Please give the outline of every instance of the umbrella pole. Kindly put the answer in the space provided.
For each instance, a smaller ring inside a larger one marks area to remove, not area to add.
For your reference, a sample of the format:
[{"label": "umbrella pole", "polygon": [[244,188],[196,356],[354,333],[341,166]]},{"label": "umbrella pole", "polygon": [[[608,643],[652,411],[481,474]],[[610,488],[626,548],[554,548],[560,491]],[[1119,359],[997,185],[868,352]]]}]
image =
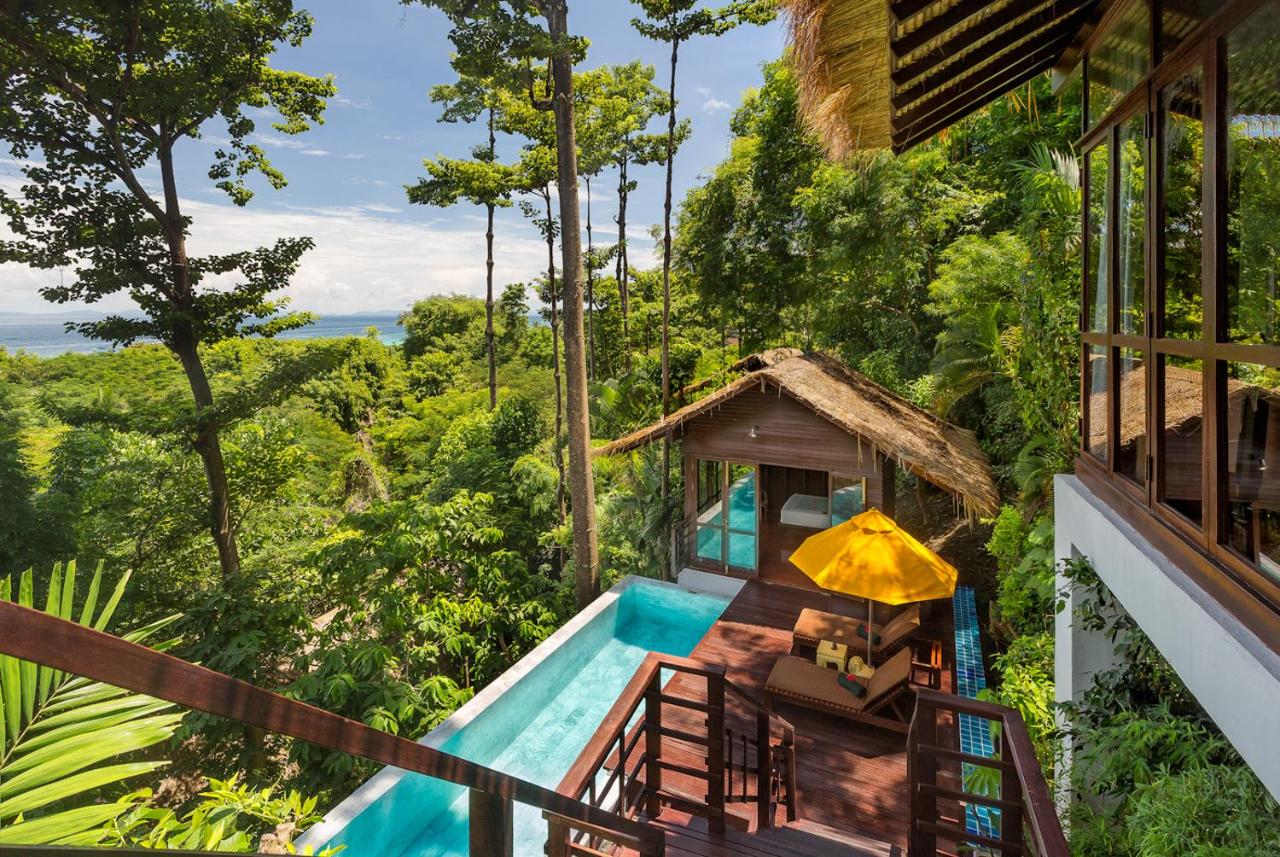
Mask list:
[{"label": "umbrella pole", "polygon": [[872,636],[873,632],[872,628],[873,620],[873,601],[868,597],[868,612],[866,632],[867,630],[867,658],[866,663],[870,667],[872,659]]}]

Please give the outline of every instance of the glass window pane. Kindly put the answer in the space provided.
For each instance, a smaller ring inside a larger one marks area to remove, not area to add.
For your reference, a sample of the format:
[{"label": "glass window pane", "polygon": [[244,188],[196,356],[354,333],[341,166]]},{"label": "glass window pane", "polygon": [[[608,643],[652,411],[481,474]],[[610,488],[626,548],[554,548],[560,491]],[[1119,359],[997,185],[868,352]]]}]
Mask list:
[{"label": "glass window pane", "polygon": [[1162,224],[1163,236],[1163,277],[1164,289],[1163,336],[1182,339],[1199,339],[1203,337],[1202,258],[1202,185],[1203,143],[1202,102],[1203,72],[1198,68],[1175,81],[1161,93],[1162,141],[1161,171],[1164,200]]},{"label": "glass window pane", "polygon": [[756,536],[757,520],[755,470],[754,465],[732,464],[728,466],[729,492],[727,528],[728,564],[735,568],[754,571],[756,567]]},{"label": "glass window pane", "polygon": [[849,477],[831,474],[831,501],[830,524],[834,526],[850,519],[865,510],[865,478]]},{"label": "glass window pane", "polygon": [[1107,364],[1106,347],[1098,345],[1090,345],[1087,352],[1086,370],[1086,429],[1085,448],[1090,453],[1103,461],[1107,460],[1107,429],[1108,423]]},{"label": "glass window pane", "polygon": [[719,564],[724,564],[724,520],[722,499],[723,487],[723,463],[719,461],[698,460],[698,493],[696,541],[696,553],[698,558]]},{"label": "glass window pane", "polygon": [[1100,143],[1088,156],[1088,168],[1089,174],[1087,194],[1089,228],[1088,241],[1088,256],[1086,260],[1086,321],[1089,330],[1102,332],[1108,330],[1108,296],[1107,281],[1109,264],[1108,257],[1109,208],[1107,198],[1109,167],[1109,146]]},{"label": "glass window pane", "polygon": [[1129,118],[1120,128],[1119,145],[1120,159],[1118,189],[1119,194],[1117,239],[1118,267],[1118,280],[1116,292],[1118,333],[1141,335],[1144,329],[1145,259],[1145,157],[1146,151],[1145,128],[1145,113]]},{"label": "glass window pane", "polygon": [[1227,363],[1227,418],[1225,430],[1225,453],[1221,466],[1226,471],[1227,539],[1229,545],[1268,574],[1280,580],[1280,370],[1247,363]]},{"label": "glass window pane", "polygon": [[1148,451],[1147,426],[1146,368],[1142,351],[1121,348],[1119,352],[1119,378],[1117,390],[1120,422],[1116,453],[1116,471],[1134,481],[1145,484]]},{"label": "glass window pane", "polygon": [[1276,344],[1280,339],[1277,323],[1277,277],[1280,272],[1280,81],[1275,70],[1280,66],[1280,7],[1273,3],[1265,5],[1230,34],[1227,41],[1227,165],[1228,169],[1226,291],[1228,335],[1232,341]]},{"label": "glass window pane", "polygon": [[1203,527],[1203,377],[1201,360],[1167,355],[1161,358],[1163,378],[1160,393],[1164,411],[1161,447],[1158,458],[1161,487],[1161,501],[1197,525]]},{"label": "glass window pane", "polygon": [[1131,3],[1088,56],[1088,127],[1092,127],[1129,92],[1133,90],[1150,69],[1150,11],[1148,2],[1137,1]]},{"label": "glass window pane", "polygon": [[1161,9],[1161,37],[1160,41],[1162,56],[1168,56],[1176,47],[1182,43],[1193,30],[1213,13],[1222,7],[1222,0],[1179,0],[1175,3],[1163,2]]},{"label": "glass window pane", "polygon": [[709,510],[714,505],[718,506],[722,489],[722,477],[721,472],[722,462],[718,461],[698,460],[698,497],[697,510],[700,514]]}]

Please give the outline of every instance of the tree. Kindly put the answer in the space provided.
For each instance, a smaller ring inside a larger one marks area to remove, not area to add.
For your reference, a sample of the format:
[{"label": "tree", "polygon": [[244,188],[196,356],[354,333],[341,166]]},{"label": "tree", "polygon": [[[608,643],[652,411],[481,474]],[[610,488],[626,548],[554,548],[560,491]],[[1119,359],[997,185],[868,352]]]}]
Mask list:
[{"label": "tree", "polygon": [[[737,0],[719,9],[695,8],[699,0],[631,0],[642,8],[648,20],[633,19],[632,24],[643,36],[670,44],[670,56],[668,98],[668,123],[665,159],[666,171],[664,199],[663,249],[662,376],[662,402],[664,419],[670,412],[671,385],[669,358],[670,274],[672,254],[672,238],[671,227],[673,174],[677,127],[676,76],[679,44],[697,35],[719,36],[745,22],[763,24],[773,19],[776,13],[775,0]],[[664,499],[670,494],[670,438],[664,435],[662,495]]]},{"label": "tree", "polygon": [[[199,347],[247,333],[270,335],[308,323],[304,314],[280,314],[287,301],[273,295],[286,285],[311,241],[305,238],[280,239],[274,246],[222,255],[191,257],[186,244],[192,219],[183,213],[173,156],[177,142],[200,137],[204,124],[218,117],[229,140],[216,148],[208,175],[239,206],[251,200],[246,178],[256,172],[278,189],[286,180],[251,139],[257,126],[245,108],[273,108],[281,118],[271,126],[284,134],[298,134],[320,120],[328,97],[336,92],[330,79],[271,68],[269,58],[282,43],[297,47],[311,32],[311,17],[273,0],[147,0],[118,7],[71,3],[8,4],[0,10],[0,130],[27,181],[17,194],[0,193],[0,206],[16,238],[0,242],[0,261],[19,261],[43,270],[77,270],[75,282],[41,289],[48,301],[94,301],[124,291],[144,314],[140,319],[118,315],[73,325],[81,334],[119,344],[154,336],[180,361],[196,407],[190,439],[202,460],[209,489],[210,525],[224,577],[240,571],[231,499],[209,380]],[[146,188],[143,167],[158,166],[162,193],[158,199]],[[226,289],[225,278],[237,273],[242,281]],[[202,284],[216,276],[219,286]]]},{"label": "tree", "polygon": [[515,168],[498,162],[496,151],[496,115],[500,101],[495,80],[474,78],[462,75],[456,83],[434,87],[431,92],[432,101],[446,105],[440,121],[471,123],[484,114],[487,128],[487,145],[475,147],[472,160],[460,160],[442,157],[424,162],[430,176],[407,188],[409,202],[446,207],[461,199],[486,207],[486,319],[485,336],[488,365],[489,405],[491,410],[497,406],[496,347],[494,325],[494,222],[496,207],[511,207],[511,196],[517,188],[519,173]]}]

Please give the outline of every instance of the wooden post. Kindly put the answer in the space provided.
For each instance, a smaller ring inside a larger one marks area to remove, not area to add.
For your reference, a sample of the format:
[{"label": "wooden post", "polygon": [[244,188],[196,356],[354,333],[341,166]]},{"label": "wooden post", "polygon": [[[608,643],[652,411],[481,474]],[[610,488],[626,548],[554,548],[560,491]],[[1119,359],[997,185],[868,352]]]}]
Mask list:
[{"label": "wooden post", "polygon": [[937,712],[932,705],[918,699],[908,736],[908,752],[907,756],[910,817],[909,846],[908,857],[937,857],[937,835],[922,829],[923,824],[937,824],[937,800],[933,793],[924,793],[919,787],[920,783],[936,784],[937,774],[937,760],[933,756],[920,751],[920,745],[937,746]]},{"label": "wooden post", "polygon": [[548,838],[545,850],[548,857],[569,857],[570,849],[571,828],[563,817],[544,812],[544,817],[547,821],[548,827]]},{"label": "wooden post", "polygon": [[661,767],[661,737],[660,730],[662,722],[660,692],[661,671],[656,669],[645,694],[645,714],[644,718],[645,740],[645,812],[652,819],[656,819],[661,813],[661,802],[660,793],[662,780]]},{"label": "wooden post", "polygon": [[708,771],[707,802],[709,814],[708,822],[709,830],[714,834],[723,834],[725,830],[726,797],[725,792],[725,677],[722,669],[707,673],[707,701],[709,708],[707,723],[708,734],[706,763]]},{"label": "wooden post", "polygon": [[513,805],[511,800],[491,793],[472,788],[469,793],[469,837],[471,857],[513,857]]},{"label": "wooden post", "polygon": [[787,783],[787,809],[786,816],[789,823],[798,820],[798,797],[796,793],[797,784],[794,735],[789,729],[784,729],[783,744],[785,751],[785,759]]},{"label": "wooden post", "polygon": [[772,801],[772,749],[770,739],[770,719],[765,711],[756,711],[757,769],[757,823],[759,828],[766,829],[773,827],[774,808]]},{"label": "wooden post", "polygon": [[[1017,804],[1017,809],[1007,806],[1002,808],[1000,814],[1000,837],[1001,841],[1017,848],[1016,853],[1021,853],[1024,846],[1022,800],[1022,786],[1017,769],[1007,769],[1002,772],[1000,798],[1008,804]],[[1007,749],[1007,739],[1003,728],[1000,734],[1002,747],[1000,757],[1006,761],[1013,761]]]}]

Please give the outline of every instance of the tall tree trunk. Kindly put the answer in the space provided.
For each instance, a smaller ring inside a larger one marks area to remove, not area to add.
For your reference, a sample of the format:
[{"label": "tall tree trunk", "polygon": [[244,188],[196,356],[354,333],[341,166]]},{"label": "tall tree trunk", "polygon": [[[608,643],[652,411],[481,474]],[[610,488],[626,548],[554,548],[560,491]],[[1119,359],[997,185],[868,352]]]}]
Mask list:
[{"label": "tall tree trunk", "polygon": [[547,0],[545,11],[549,31],[555,50],[552,61],[553,101],[557,142],[557,182],[560,204],[564,309],[565,313],[565,354],[569,466],[575,570],[575,596],[580,609],[599,595],[598,551],[588,412],[588,402],[583,320],[581,239],[580,234],[576,140],[574,121],[572,62],[568,49],[567,3],[563,0]]},{"label": "tall tree trunk", "polygon": [[584,176],[587,196],[586,213],[586,229],[588,241],[587,255],[586,278],[587,330],[589,346],[588,351],[588,377],[593,383],[596,379],[596,353],[594,331],[594,273],[593,240],[591,213],[591,176]]},{"label": "tall tree trunk", "polygon": [[542,193],[546,207],[547,222],[548,282],[550,302],[550,322],[553,340],[552,360],[553,364],[553,380],[555,392],[554,459],[558,474],[557,495],[557,507],[559,511],[559,519],[562,523],[566,514],[565,495],[566,479],[561,440],[562,436],[563,410],[560,359],[559,328],[555,254],[555,234],[550,191],[549,187],[544,187]]},{"label": "tall tree trunk", "polygon": [[619,207],[616,222],[618,226],[618,250],[616,260],[616,280],[618,284],[622,325],[623,369],[626,374],[631,372],[631,351],[629,335],[629,303],[626,228],[626,209],[628,194],[627,182],[628,160],[625,155],[619,160],[619,185],[618,189]]},{"label": "tall tree trunk", "polygon": [[[218,552],[220,566],[224,581],[236,577],[240,571],[240,562],[232,519],[230,493],[217,425],[213,423],[207,413],[214,403],[209,381],[198,352],[198,337],[188,321],[178,325],[170,348],[180,361],[191,390],[197,414],[194,446],[202,461],[209,489],[210,507],[210,531]],[[173,276],[175,302],[180,310],[189,310],[193,301],[193,293],[187,261],[184,228],[176,186],[171,149],[164,145],[158,152],[168,221],[164,226]]]},{"label": "tall tree trunk", "polygon": [[[486,317],[485,338],[488,364],[489,406],[491,411],[496,408],[497,400],[496,345],[494,327],[494,290],[493,286],[494,264],[494,234],[495,204],[491,202],[486,206],[487,212],[486,245],[487,250],[486,263]],[[496,156],[496,140],[494,128],[494,111],[491,106],[488,111],[488,151],[491,162]]]},{"label": "tall tree trunk", "polygon": [[[678,55],[679,39],[673,37],[671,43],[668,130],[666,146],[666,167],[664,205],[663,270],[663,300],[661,334],[662,410],[664,420],[670,414],[671,392],[669,349],[670,285],[672,246],[671,226],[673,173],[676,124],[676,74]],[[670,457],[671,451],[670,432],[663,436],[661,495],[665,512],[670,494]],[[664,552],[662,575],[664,579],[670,578],[670,557]]]}]

